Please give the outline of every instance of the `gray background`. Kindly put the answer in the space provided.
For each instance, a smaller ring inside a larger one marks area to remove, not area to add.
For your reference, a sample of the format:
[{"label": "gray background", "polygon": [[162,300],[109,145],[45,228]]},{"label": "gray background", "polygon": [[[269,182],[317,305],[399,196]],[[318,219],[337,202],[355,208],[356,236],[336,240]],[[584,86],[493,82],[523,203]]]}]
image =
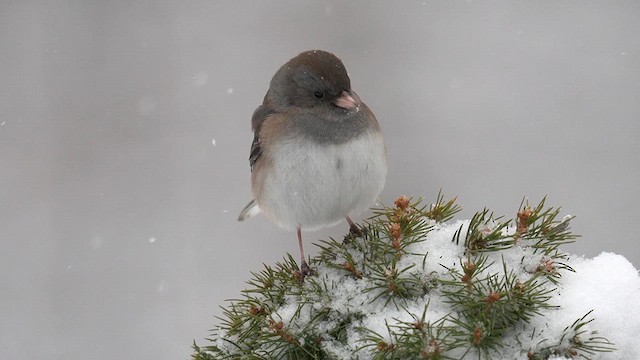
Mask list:
[{"label": "gray background", "polygon": [[[251,139],[250,116],[263,97],[271,77],[280,65],[303,50],[318,48],[335,52],[347,65],[354,88],[377,115],[386,135],[390,169],[381,201],[391,203],[398,194],[434,198],[440,188],[463,204],[462,219],[487,206],[499,214],[514,215],[523,196],[536,203],[547,193],[550,203],[575,216],[574,229],[585,237],[565,250],[590,257],[604,251],[620,253],[639,266],[640,252],[637,247],[640,162],[640,1],[379,2],[219,1],[2,1],[0,7],[0,358],[5,359],[186,359],[193,339],[201,340],[215,324],[223,299],[237,297],[250,272],[298,250],[294,235],[277,229],[261,216],[241,224],[235,219],[250,197],[248,154]],[[347,230],[346,224],[306,235],[307,245],[318,238],[339,237]]]}]

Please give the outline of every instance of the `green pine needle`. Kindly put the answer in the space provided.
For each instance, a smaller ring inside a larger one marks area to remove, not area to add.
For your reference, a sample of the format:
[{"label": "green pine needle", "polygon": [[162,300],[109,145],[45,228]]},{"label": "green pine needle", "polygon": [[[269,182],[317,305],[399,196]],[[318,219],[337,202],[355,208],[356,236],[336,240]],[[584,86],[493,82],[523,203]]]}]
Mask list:
[{"label": "green pine needle", "polygon": [[[229,300],[206,347],[193,344],[193,360],[232,359],[330,359],[342,358],[365,359],[418,359],[447,360],[467,358],[488,359],[500,358],[506,347],[506,340],[516,337],[522,356],[535,360],[544,360],[553,356],[582,357],[588,359],[598,353],[614,351],[613,344],[593,330],[589,312],[568,326],[558,340],[547,339],[545,332],[527,327],[533,319],[557,308],[551,301],[565,271],[575,271],[567,264],[568,256],[560,250],[560,246],[579,238],[570,232],[571,215],[559,220],[559,208],[545,207],[546,198],[533,207],[523,200],[514,220],[504,220],[485,209],[475,214],[470,221],[461,223],[451,240],[460,250],[460,261],[453,266],[442,266],[428,273],[438,256],[432,249],[428,255],[419,251],[433,229],[446,224],[461,208],[454,199],[446,200],[440,191],[432,205],[422,205],[422,199],[399,197],[392,206],[375,209],[373,216],[360,225],[362,236],[346,235],[343,241],[323,240],[318,243],[319,255],[308,262],[316,273],[300,281],[298,264],[291,255],[273,266],[266,265],[252,276],[240,298]],[[369,314],[364,310],[373,308],[399,315],[385,319],[384,330],[370,327]],[[336,298],[336,293],[346,287],[361,289],[346,300]],[[436,316],[429,312],[436,300],[446,312]],[[520,334],[526,328],[530,338]],[[508,251],[511,261],[504,260]],[[417,310],[415,304],[425,304]]]}]

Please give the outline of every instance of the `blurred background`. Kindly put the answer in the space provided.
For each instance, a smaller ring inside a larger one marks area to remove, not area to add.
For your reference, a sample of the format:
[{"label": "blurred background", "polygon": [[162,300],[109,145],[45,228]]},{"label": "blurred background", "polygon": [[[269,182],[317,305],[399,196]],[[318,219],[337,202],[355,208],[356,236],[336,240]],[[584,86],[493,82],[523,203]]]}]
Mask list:
[{"label": "blurred background", "polygon": [[[457,196],[464,210],[457,218],[468,218],[486,206],[499,215],[514,216],[524,196],[535,204],[548,194],[548,205],[563,206],[562,215],[577,215],[572,228],[584,237],[564,250],[591,258],[605,250],[626,256],[637,268],[640,258],[636,228],[640,218],[640,1],[416,1],[394,2],[354,1],[1,1],[0,8],[0,359],[187,359],[194,339],[202,344],[227,298],[237,298],[251,272],[297,252],[296,236],[274,227],[262,215],[240,224],[235,218],[251,197],[248,155],[252,136],[249,119],[268,88],[269,79],[284,62],[306,49],[324,49],[339,55],[349,71],[354,89],[374,111],[385,132],[390,169],[381,202],[389,204],[401,193],[433,201],[440,188],[448,197]],[[348,229],[346,224],[305,235],[308,252],[315,253],[312,241],[342,236]]]}]

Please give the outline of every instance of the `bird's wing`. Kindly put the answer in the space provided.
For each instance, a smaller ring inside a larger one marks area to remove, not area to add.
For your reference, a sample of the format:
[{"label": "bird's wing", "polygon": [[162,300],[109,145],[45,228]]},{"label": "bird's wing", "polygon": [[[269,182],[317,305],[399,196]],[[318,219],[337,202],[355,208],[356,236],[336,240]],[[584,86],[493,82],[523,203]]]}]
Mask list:
[{"label": "bird's wing", "polygon": [[260,130],[264,121],[266,121],[270,115],[276,112],[264,104],[258,107],[255,111],[252,117],[252,128],[254,132],[254,137],[251,145],[251,149],[249,159],[251,169],[253,170],[255,164],[261,155],[262,151],[261,147]]}]

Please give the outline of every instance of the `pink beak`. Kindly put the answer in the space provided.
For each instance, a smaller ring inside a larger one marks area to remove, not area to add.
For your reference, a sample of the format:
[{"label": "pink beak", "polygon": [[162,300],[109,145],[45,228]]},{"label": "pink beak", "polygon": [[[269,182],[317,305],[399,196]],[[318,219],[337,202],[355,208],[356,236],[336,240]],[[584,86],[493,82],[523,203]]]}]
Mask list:
[{"label": "pink beak", "polygon": [[343,108],[348,109],[352,109],[357,107],[358,106],[355,99],[345,91],[343,91],[338,98],[335,99],[333,103],[337,106]]}]

